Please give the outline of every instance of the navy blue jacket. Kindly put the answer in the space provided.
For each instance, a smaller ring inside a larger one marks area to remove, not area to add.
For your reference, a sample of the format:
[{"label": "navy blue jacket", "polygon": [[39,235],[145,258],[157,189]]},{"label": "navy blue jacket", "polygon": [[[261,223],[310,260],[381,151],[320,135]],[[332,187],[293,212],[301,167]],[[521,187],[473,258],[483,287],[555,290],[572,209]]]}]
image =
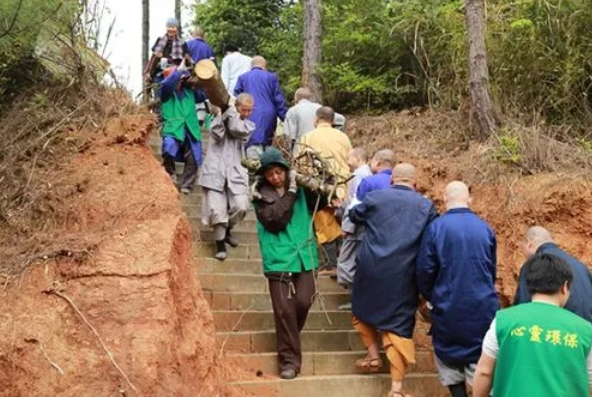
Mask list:
[{"label": "navy blue jacket", "polygon": [[237,96],[242,93],[250,93],[254,98],[254,109],[249,119],[255,123],[255,130],[248,141],[247,146],[256,145],[267,145],[271,144],[277,125],[277,117],[284,121],[287,112],[285,100],[276,75],[268,71],[258,67],[254,67],[251,71],[245,73],[239,77],[233,94]]},{"label": "navy blue jacket", "polygon": [[429,226],[424,235],[417,263],[417,279],[420,292],[433,306],[432,315],[432,331],[434,348],[439,359],[450,365],[464,365],[477,363],[481,353],[482,341],[499,307],[499,300],[495,290],[496,268],[496,240],[494,232],[488,224],[467,208],[449,210]]},{"label": "navy blue jacket", "polygon": [[363,202],[352,209],[349,214],[351,221],[366,227],[366,234],[359,250],[356,261],[357,267],[351,293],[353,314],[361,321],[379,330],[391,332],[406,338],[412,338],[419,295],[416,282],[416,260],[423,233],[428,224],[437,216],[437,211],[432,202],[408,187],[396,185],[389,189],[374,191],[368,194]]},{"label": "navy blue jacket", "polygon": [[392,173],[392,169],[387,169],[367,177],[363,179],[359,186],[357,190],[356,196],[359,201],[363,201],[365,197],[368,193],[372,191],[386,189],[391,186]]},{"label": "navy blue jacket", "polygon": [[[566,261],[571,266],[573,274],[573,280],[571,286],[571,294],[566,304],[565,308],[592,323],[592,273],[585,265],[561,249],[555,243],[548,243],[540,246],[537,251],[537,254],[543,253],[555,255]],[[520,273],[518,286],[515,298],[514,305],[529,302],[532,300],[526,284],[526,275],[528,271],[523,265]]]}]

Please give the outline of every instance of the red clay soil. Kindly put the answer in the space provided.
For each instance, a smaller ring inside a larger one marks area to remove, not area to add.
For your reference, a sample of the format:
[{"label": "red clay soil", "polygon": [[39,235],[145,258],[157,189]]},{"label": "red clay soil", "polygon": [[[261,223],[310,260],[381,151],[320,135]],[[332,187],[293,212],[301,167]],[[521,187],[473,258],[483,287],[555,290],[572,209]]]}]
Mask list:
[{"label": "red clay soil", "polygon": [[90,146],[65,167],[69,183],[76,188],[77,195],[68,198],[64,205],[70,208],[71,217],[66,228],[55,233],[91,242],[93,249],[83,255],[49,257],[34,264],[16,280],[12,279],[0,291],[0,396],[220,396],[234,394],[226,385],[226,374],[221,365],[215,339],[213,319],[191,265],[191,229],[180,207],[177,191],[162,168],[154,158],[146,142],[154,121],[148,113],[111,120],[93,139]]},{"label": "red clay soil", "polygon": [[473,209],[495,229],[498,241],[498,287],[503,305],[510,305],[515,292],[517,275],[524,260],[519,245],[526,228],[536,224],[549,228],[558,244],[590,266],[592,262],[592,186],[588,179],[590,172],[567,170],[562,173],[550,173],[525,176],[500,164],[491,156],[492,148],[489,144],[468,143],[462,116],[455,113],[407,111],[400,113],[390,113],[382,116],[354,118],[349,124],[348,131],[354,145],[359,145],[371,152],[385,148],[393,149],[397,156],[397,161],[413,163],[420,171],[418,190],[435,201],[441,212],[445,210],[442,201],[444,188],[450,180],[464,180],[471,188]]}]

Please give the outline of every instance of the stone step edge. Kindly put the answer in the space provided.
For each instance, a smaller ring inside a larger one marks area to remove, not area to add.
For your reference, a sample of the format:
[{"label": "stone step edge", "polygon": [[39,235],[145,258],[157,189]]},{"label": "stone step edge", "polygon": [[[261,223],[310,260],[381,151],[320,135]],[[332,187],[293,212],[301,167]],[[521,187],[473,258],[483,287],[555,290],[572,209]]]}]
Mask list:
[{"label": "stone step edge", "polygon": [[[371,374],[367,375],[363,374],[348,374],[346,375],[320,375],[298,376],[297,378],[290,380],[284,380],[277,376],[270,375],[270,377],[266,378],[250,380],[234,381],[230,382],[231,385],[250,385],[265,384],[270,382],[293,383],[297,383],[298,381],[313,380],[357,379],[361,380],[362,379],[391,378],[390,374]],[[436,378],[437,380],[438,374],[436,373],[415,373],[414,372],[406,374],[405,379],[417,379]]]}]

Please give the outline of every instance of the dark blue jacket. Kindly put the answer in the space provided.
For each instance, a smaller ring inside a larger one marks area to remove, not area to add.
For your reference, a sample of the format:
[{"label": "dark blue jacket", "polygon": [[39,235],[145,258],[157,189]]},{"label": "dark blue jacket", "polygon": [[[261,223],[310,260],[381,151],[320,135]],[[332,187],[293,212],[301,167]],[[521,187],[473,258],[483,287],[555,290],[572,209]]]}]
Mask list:
[{"label": "dark blue jacket", "polygon": [[188,52],[192,59],[194,63],[198,63],[200,61],[204,59],[215,59],[215,53],[211,48],[203,39],[199,38],[195,38],[187,42],[187,48]]},{"label": "dark blue jacket", "polygon": [[423,233],[428,224],[438,215],[432,202],[413,190],[404,186],[396,185],[390,189],[374,191],[368,194],[363,202],[352,209],[349,214],[351,221],[366,227],[366,234],[359,250],[356,261],[357,267],[351,292],[353,314],[363,322],[379,330],[391,332],[406,338],[412,338],[419,295],[416,282],[416,260]]},{"label": "dark blue jacket", "polygon": [[499,301],[495,290],[496,270],[496,237],[490,226],[467,208],[450,210],[431,224],[424,235],[417,263],[417,279],[420,292],[433,306],[432,315],[432,331],[434,348],[439,359],[450,365],[464,365],[477,363],[481,353],[482,341],[499,307]]},{"label": "dark blue jacket", "polygon": [[386,169],[388,170],[383,170],[378,173],[374,174],[363,179],[359,186],[357,191],[356,196],[359,201],[363,201],[365,197],[368,193],[372,191],[386,189],[391,186],[392,173],[392,169]]},{"label": "dark blue jacket", "polygon": [[[566,304],[565,308],[569,310],[592,323],[592,273],[585,265],[561,249],[555,243],[548,243],[540,246],[537,251],[537,254],[542,253],[552,254],[557,256],[566,261],[571,266],[573,274],[573,280],[571,286],[571,294]],[[526,284],[526,275],[528,271],[523,265],[520,273],[518,286],[515,298],[514,305],[529,302],[532,300]]]},{"label": "dark blue jacket", "polygon": [[277,125],[277,118],[284,120],[287,112],[285,100],[276,75],[259,67],[254,67],[252,70],[240,76],[235,87],[234,93],[235,97],[242,93],[250,93],[254,98],[254,109],[249,119],[255,123],[255,130],[246,146],[257,145],[267,145],[271,144]]}]

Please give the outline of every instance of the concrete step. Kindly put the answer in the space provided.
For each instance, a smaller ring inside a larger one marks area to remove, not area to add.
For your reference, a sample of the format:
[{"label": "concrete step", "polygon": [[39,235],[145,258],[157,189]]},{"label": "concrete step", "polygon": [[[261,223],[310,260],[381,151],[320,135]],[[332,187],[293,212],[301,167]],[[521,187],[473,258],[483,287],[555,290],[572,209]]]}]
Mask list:
[{"label": "concrete step", "polygon": [[[341,352],[327,351],[303,352],[301,375],[306,376],[343,375],[359,373],[355,366],[355,361],[366,356],[366,351],[345,351]],[[254,376],[262,374],[267,375],[279,376],[278,367],[278,357],[276,353],[236,354],[228,354],[227,357],[235,365],[241,369],[251,373]],[[437,372],[431,351],[418,351],[416,354],[416,365],[411,365],[408,372],[423,373],[433,373]],[[380,373],[389,373],[389,364],[385,354],[381,353],[383,362],[383,366]]]},{"label": "concrete step", "polygon": [[[197,258],[196,257],[197,267],[196,267],[198,274],[241,274],[262,275],[263,269],[261,260],[230,259],[223,261],[219,261],[213,258],[208,258],[201,257]],[[228,248],[230,251],[232,248]]]},{"label": "concrete step", "polygon": [[[262,331],[275,328],[273,312],[269,311],[213,311],[214,325],[218,331]],[[344,311],[329,311],[325,312],[311,311],[308,315],[304,330],[352,330],[351,313]]]},{"label": "concrete step", "polygon": [[[315,376],[301,377],[291,380],[282,380],[278,378],[270,379],[263,379],[233,382],[232,384],[241,387],[246,393],[255,396],[300,397],[341,397],[345,396],[374,397],[385,396],[390,391],[391,385],[390,375],[354,375],[332,376]],[[436,374],[408,374],[404,381],[404,392],[409,396],[428,397],[449,396],[448,392],[439,382]]]},{"label": "concrete step", "polygon": [[[268,293],[268,281],[263,275],[237,274],[201,274],[199,277],[202,288],[216,293],[221,292],[239,292]],[[323,293],[333,292],[338,293],[343,293],[344,289],[329,277],[322,276],[317,279],[318,290]]]},{"label": "concrete step", "polygon": [[[236,292],[210,292],[212,293],[206,295],[208,301],[212,310],[235,311],[272,311],[271,299],[268,293]],[[333,292],[328,292],[318,296],[310,310],[326,310],[338,310],[339,305],[346,304],[349,300],[349,294],[344,291],[343,293]],[[210,290],[202,283],[203,290],[207,292]]]},{"label": "concrete step", "polygon": [[[302,350],[306,352],[321,351],[362,351],[364,348],[356,330],[316,331],[305,331],[301,333]],[[276,343],[275,330],[271,330],[255,332],[251,331],[241,332],[217,332],[218,341],[224,346],[224,350],[227,354],[236,353],[248,354],[249,353],[275,353],[277,348]]]},{"label": "concrete step", "polygon": [[[243,244],[235,248],[227,247],[227,260],[232,259],[246,260],[253,259],[261,260],[261,256],[259,244]],[[194,256],[198,258],[213,258],[216,252],[215,242],[211,241],[202,241],[196,236],[194,243]]]},{"label": "concrete step", "polygon": [[[191,220],[196,220],[201,221],[202,209],[201,198],[193,194],[188,195],[182,195],[183,205],[183,209],[187,217]],[[248,210],[245,219],[238,224],[237,227],[244,225],[244,221],[249,220],[256,221],[256,215],[254,210],[251,206]],[[198,228],[204,228],[204,226],[200,223]],[[198,202],[191,202],[194,198]]]},{"label": "concrete step", "polygon": [[[238,230],[233,230],[231,235],[238,240],[241,245],[244,244],[257,245],[259,244],[258,233],[254,230],[250,231]],[[214,242],[215,238],[212,229],[203,229],[196,231],[193,226],[194,234],[199,237],[199,242]],[[231,249],[227,244],[227,250]]]},{"label": "concrete step", "polygon": [[[196,237],[201,236],[200,241],[213,241],[212,230],[208,227],[203,225],[200,218],[188,218],[190,224],[193,230]],[[242,233],[252,233],[257,234],[256,226],[257,222],[255,219],[250,219],[250,218],[242,221],[233,229],[233,233],[241,243],[245,243],[244,241],[240,241],[240,237],[236,236],[235,232]],[[246,241],[251,242],[253,238],[249,234]],[[259,243],[256,241],[252,243]]]}]

